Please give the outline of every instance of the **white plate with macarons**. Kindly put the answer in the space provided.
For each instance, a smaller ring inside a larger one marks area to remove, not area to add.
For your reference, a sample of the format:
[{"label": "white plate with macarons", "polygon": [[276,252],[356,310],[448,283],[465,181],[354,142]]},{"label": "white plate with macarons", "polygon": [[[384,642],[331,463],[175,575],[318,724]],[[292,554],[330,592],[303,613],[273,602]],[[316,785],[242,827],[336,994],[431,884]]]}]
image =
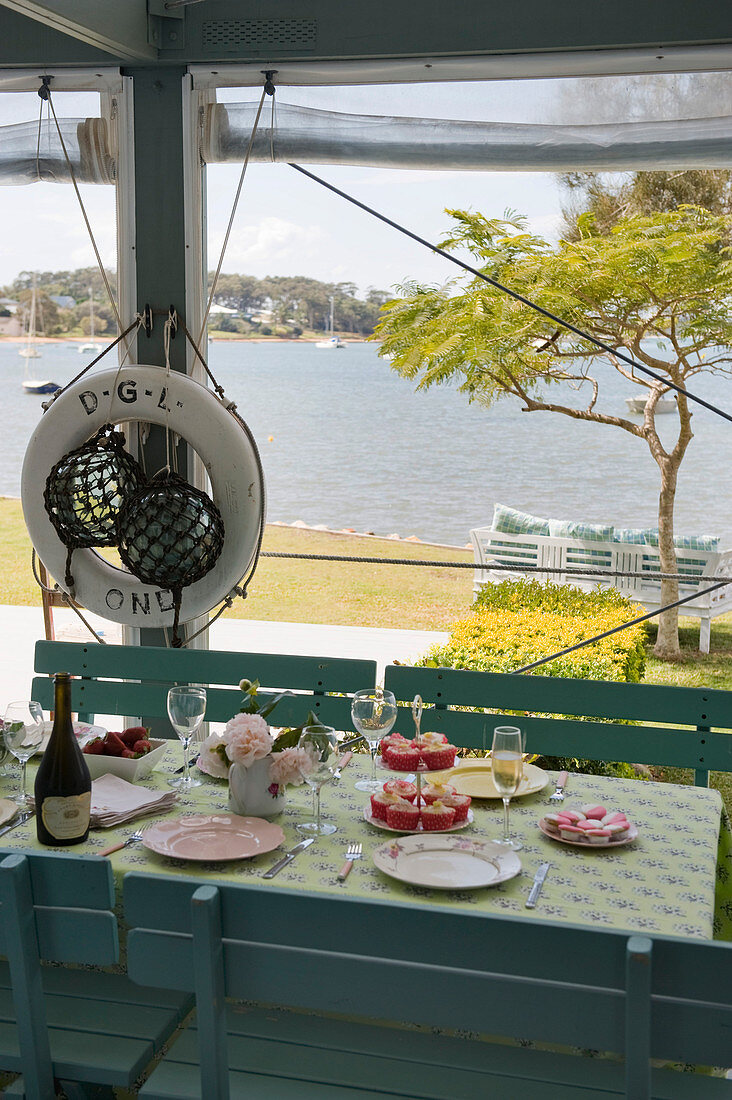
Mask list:
[{"label": "white plate with macarons", "polygon": [[587,804],[579,808],[567,807],[547,815],[539,821],[540,830],[550,839],[573,846],[591,849],[607,849],[625,845],[635,840],[638,835],[638,828],[628,820],[624,812],[598,804]]}]

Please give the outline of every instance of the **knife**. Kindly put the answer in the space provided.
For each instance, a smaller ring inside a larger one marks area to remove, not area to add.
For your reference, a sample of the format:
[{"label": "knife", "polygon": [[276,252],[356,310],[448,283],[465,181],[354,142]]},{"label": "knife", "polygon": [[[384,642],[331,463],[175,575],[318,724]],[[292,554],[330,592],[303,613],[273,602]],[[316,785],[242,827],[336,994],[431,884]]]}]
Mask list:
[{"label": "knife", "polygon": [[341,770],[349,763],[353,756],[352,751],[347,751],[341,756],[333,773],[333,779],[338,781],[341,777]]},{"label": "knife", "polygon": [[34,815],[34,811],[26,811],[20,814],[14,821],[0,829],[0,837],[13,829],[27,822]]},{"label": "knife", "polygon": [[315,838],[311,837],[303,840],[296,845],[262,875],[263,878],[268,879],[272,878],[282,870],[287,865],[294,860],[298,853],[304,850],[314,842]]},{"label": "knife", "polygon": [[533,883],[525,905],[526,908],[534,908],[539,897],[549,869],[551,864],[547,862],[541,864],[534,877]]}]

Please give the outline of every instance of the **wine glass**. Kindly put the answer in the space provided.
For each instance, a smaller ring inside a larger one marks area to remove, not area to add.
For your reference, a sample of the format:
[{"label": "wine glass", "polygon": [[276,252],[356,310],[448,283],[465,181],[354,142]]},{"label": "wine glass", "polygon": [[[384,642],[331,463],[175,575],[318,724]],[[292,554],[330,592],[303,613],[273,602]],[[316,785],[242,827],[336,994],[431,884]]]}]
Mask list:
[{"label": "wine glass", "polygon": [[523,773],[522,733],[518,727],[508,726],[495,727],[491,754],[493,782],[502,799],[504,808],[504,824],[503,837],[495,842],[513,850],[522,849],[522,843],[509,835],[509,805],[511,796],[517,792]]},{"label": "wine glass", "polygon": [[22,765],[22,786],[15,800],[21,805],[27,805],[29,801],[26,791],[26,769],[27,761],[39,749],[43,736],[43,717],[41,705],[34,701],[18,701],[9,704],[5,712],[3,733],[6,746]]},{"label": "wine glass", "polygon": [[312,769],[303,775],[305,780],[314,791],[316,800],[316,821],[303,823],[297,826],[298,831],[313,836],[329,835],[337,831],[335,825],[321,822],[321,787],[333,779],[333,773],[336,765],[338,740],[335,731],[332,727],[318,726],[305,726],[298,742],[298,747],[308,750],[313,762]]},{"label": "wine glass", "polygon": [[170,721],[183,745],[184,772],[182,777],[168,780],[170,785],[185,790],[201,785],[201,780],[190,775],[188,755],[190,742],[203,721],[206,708],[206,689],[201,687],[177,686],[169,689],[167,699],[167,708]]},{"label": "wine glass", "polygon": [[367,741],[371,756],[371,778],[354,783],[355,789],[370,793],[377,793],[382,787],[375,774],[375,759],[380,739],[392,729],[397,717],[397,710],[395,698],[392,692],[377,688],[355,691],[351,707],[352,721],[355,728]]}]

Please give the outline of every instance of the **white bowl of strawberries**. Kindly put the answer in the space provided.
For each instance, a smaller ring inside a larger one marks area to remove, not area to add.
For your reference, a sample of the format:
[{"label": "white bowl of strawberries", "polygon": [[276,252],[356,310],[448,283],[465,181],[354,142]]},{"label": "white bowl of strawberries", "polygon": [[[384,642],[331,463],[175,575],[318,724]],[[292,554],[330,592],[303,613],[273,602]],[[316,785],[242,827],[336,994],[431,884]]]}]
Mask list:
[{"label": "white bowl of strawberries", "polygon": [[132,783],[136,782],[150,774],[163,758],[170,742],[166,740],[150,739],[148,728],[138,726],[126,729],[121,732],[109,732],[103,737],[90,738],[82,747],[91,778],[95,779],[105,774],[113,774]]}]

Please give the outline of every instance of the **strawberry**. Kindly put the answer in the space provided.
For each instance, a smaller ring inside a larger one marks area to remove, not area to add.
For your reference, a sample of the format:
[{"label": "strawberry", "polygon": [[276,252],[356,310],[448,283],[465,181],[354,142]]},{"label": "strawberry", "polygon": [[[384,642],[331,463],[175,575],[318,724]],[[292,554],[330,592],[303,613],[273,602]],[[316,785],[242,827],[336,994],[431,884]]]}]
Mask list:
[{"label": "strawberry", "polygon": [[136,758],[137,754],[129,748],[125,748],[121,754],[122,758]]},{"label": "strawberry", "polygon": [[152,748],[150,741],[146,739],[140,739],[131,747],[135,755],[144,755],[150,752]]},{"label": "strawberry", "polygon": [[133,747],[136,742],[142,739],[147,739],[149,732],[149,728],[139,726],[135,727],[130,727],[126,729],[119,735],[124,743],[129,747]]},{"label": "strawberry", "polygon": [[103,751],[105,755],[116,756],[121,756],[126,747],[125,743],[121,739],[120,734],[113,732],[108,732],[105,739]]},{"label": "strawberry", "polygon": [[83,751],[85,754],[100,755],[104,754],[104,737],[97,737],[90,741],[83,747]]}]

